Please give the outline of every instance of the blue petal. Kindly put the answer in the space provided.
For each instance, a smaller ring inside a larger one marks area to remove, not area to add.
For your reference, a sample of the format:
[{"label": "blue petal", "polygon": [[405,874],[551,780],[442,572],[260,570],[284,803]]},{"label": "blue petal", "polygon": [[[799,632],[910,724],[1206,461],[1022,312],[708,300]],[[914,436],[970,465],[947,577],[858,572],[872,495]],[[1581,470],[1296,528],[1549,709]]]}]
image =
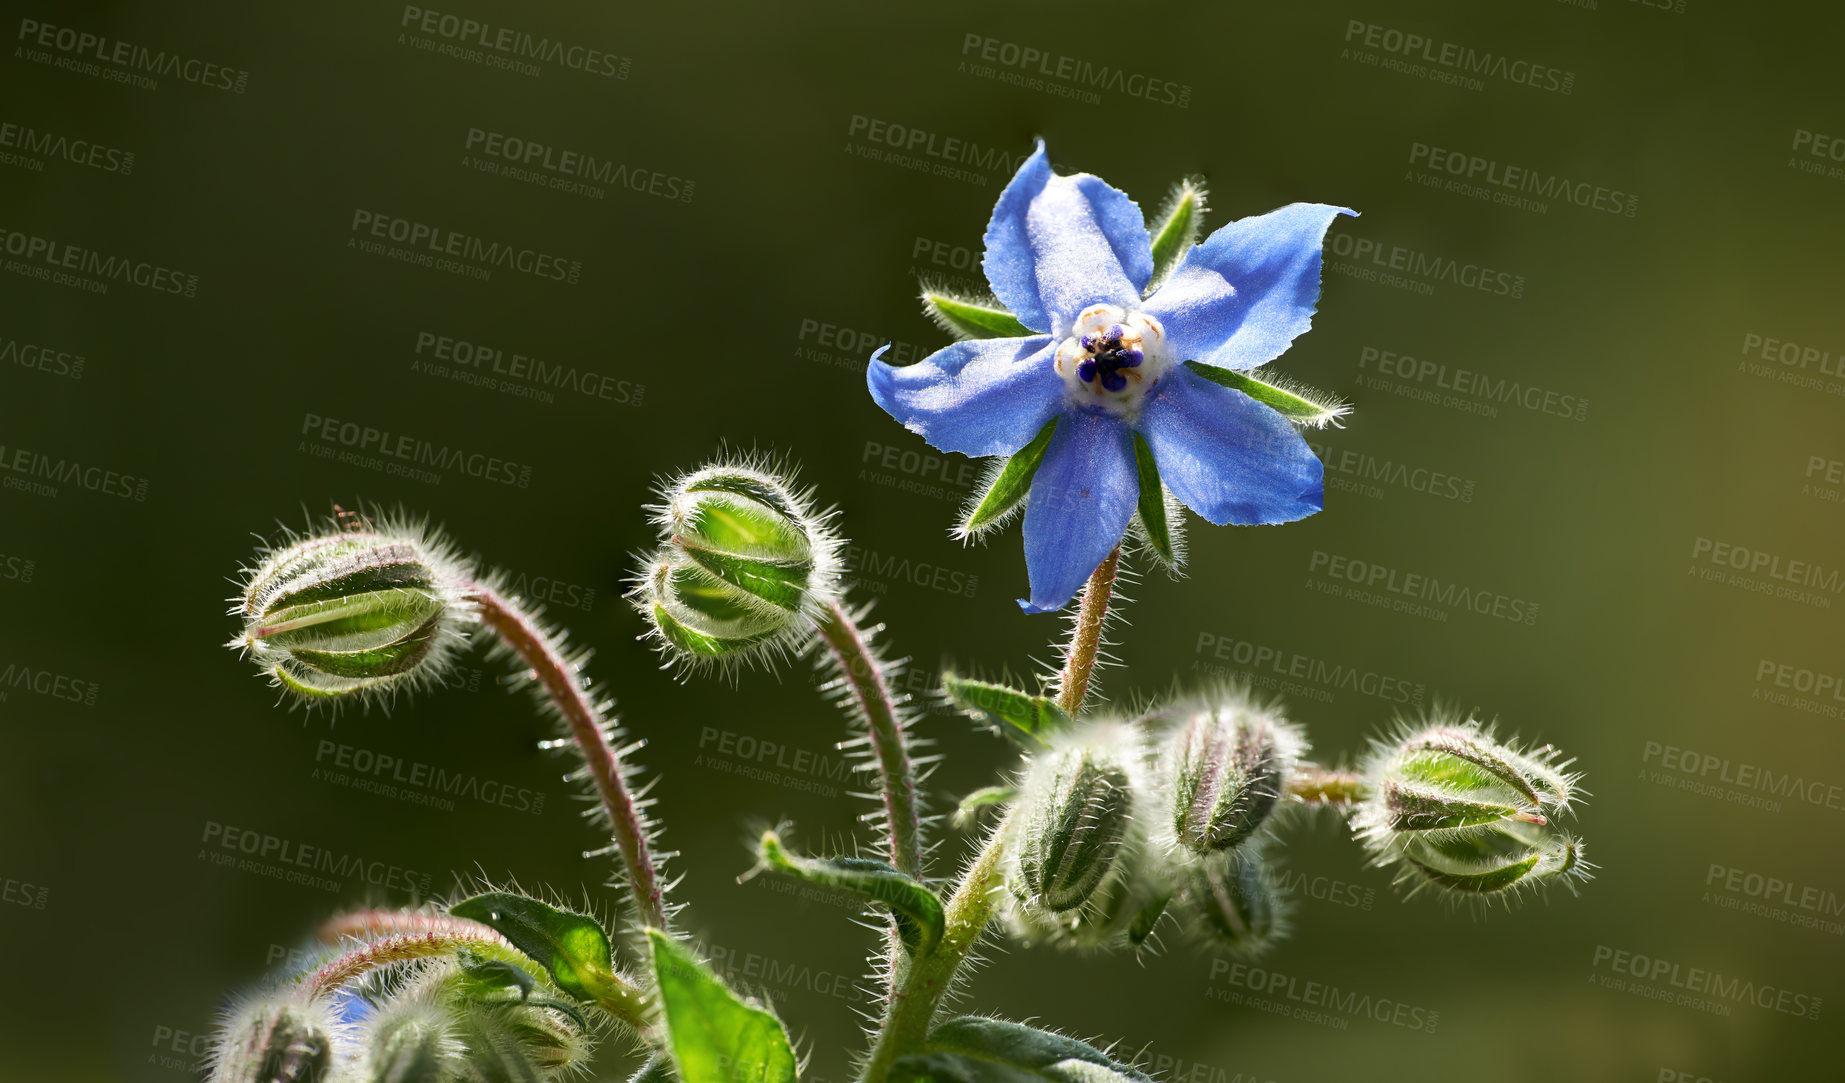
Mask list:
[{"label": "blue petal", "polygon": [[1019,602],[1026,613],[1049,613],[1067,605],[1091,574],[1122,539],[1138,502],[1138,472],[1132,448],[1131,430],[1119,416],[1072,410],[1059,421],[1031,486],[1024,522],[1024,539],[1031,598]]},{"label": "blue petal", "polygon": [[1155,394],[1145,403],[1138,427],[1152,451],[1164,484],[1184,503],[1213,524],[1270,524],[1298,520],[1321,510],[1323,503],[1323,467],[1301,435],[1280,413],[1238,391],[1220,386],[1180,366],[1166,374]]},{"label": "blue petal", "polygon": [[1349,209],[1322,204],[1295,203],[1269,213],[1227,224],[1188,252],[1183,262],[1143,307],[1162,322],[1177,356],[1235,370],[1263,365],[1283,353],[1294,338],[1308,330],[1320,290],[1323,236],[1336,215],[1357,215]]},{"label": "blue petal", "polygon": [[976,456],[1007,455],[1028,444],[1059,409],[1065,387],[1053,367],[1054,344],[1042,336],[1024,339],[982,339],[955,343],[910,366],[895,367],[878,360],[890,347],[874,352],[866,379],[872,396],[891,416],[941,450]]},{"label": "blue petal", "polygon": [[985,235],[984,270],[996,296],[1025,326],[1061,337],[1068,334],[1077,314],[1093,303],[1105,302],[1125,306],[1137,304],[1152,274],[1150,242],[1141,210],[1128,196],[1090,174],[1062,177],[1052,173],[1042,141],[999,197]]}]

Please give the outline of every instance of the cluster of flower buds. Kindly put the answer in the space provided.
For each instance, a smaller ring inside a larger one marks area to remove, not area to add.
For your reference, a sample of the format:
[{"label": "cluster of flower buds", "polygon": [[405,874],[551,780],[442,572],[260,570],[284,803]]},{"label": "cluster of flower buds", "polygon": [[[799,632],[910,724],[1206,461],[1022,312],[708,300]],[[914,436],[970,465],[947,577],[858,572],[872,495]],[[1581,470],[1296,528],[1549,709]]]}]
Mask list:
[{"label": "cluster of flower buds", "polygon": [[701,468],[662,487],[662,503],[652,508],[662,541],[630,593],[664,656],[683,667],[715,665],[728,669],[797,650],[812,632],[815,615],[835,597],[839,575],[838,542],[830,528],[830,515],[812,511],[809,493],[797,491],[774,471],[752,463],[722,463]]},{"label": "cluster of flower buds", "polygon": [[212,1060],[211,1083],[452,1083],[469,1079],[497,1083],[548,1083],[581,1074],[588,1060],[591,1026],[583,1008],[558,996],[540,973],[503,958],[487,958],[466,952],[426,960],[373,993],[351,988],[327,999],[306,999],[298,992],[250,999],[226,1022]]},{"label": "cluster of flower buds", "polygon": [[1287,780],[1305,752],[1305,743],[1293,725],[1238,690],[1223,690],[1126,722],[1086,721],[1054,737],[1049,748],[1033,757],[1025,772],[1007,869],[1013,926],[1021,936],[1086,946],[1140,945],[1150,937],[1165,914],[1173,913],[1189,934],[1228,951],[1254,955],[1279,938],[1285,908],[1263,854],[1272,816],[1282,803]]},{"label": "cluster of flower buds", "polygon": [[244,621],[241,633],[227,645],[246,653],[280,687],[308,702],[329,700],[358,693],[373,697],[436,683],[446,675],[476,616],[469,594],[470,570],[445,543],[419,526],[398,522],[379,523],[343,512],[322,529],[268,551],[257,566],[246,569],[245,587],[230,612]]},{"label": "cluster of flower buds", "polygon": [[1422,725],[1402,727],[1393,739],[1375,743],[1365,771],[1365,798],[1354,816],[1354,828],[1379,865],[1397,866],[1400,881],[1464,896],[1488,897],[1504,895],[1555,880],[1571,887],[1589,873],[1581,841],[1558,828],[1557,821],[1570,813],[1579,780],[1549,746],[1525,753],[1473,720],[1437,719]]}]

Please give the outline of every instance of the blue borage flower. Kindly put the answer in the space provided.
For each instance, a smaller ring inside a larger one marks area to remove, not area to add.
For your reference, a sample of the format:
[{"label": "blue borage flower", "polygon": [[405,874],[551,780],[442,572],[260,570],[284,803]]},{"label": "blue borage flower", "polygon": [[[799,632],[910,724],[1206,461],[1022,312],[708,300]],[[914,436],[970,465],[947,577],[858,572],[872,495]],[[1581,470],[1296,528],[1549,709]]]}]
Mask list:
[{"label": "blue borage flower", "polygon": [[1322,509],[1322,467],[1287,415],[1237,386],[1274,390],[1235,375],[1272,361],[1309,327],[1319,291],[1322,240],[1335,216],[1357,212],[1332,205],[1299,203],[1224,226],[1176,260],[1148,296],[1156,268],[1149,231],[1139,205],[1096,176],[1054,174],[1041,141],[1000,196],[985,234],[984,271],[996,297],[1030,335],[960,341],[909,367],[892,367],[873,354],[867,379],[872,396],[887,412],[938,449],[974,456],[1010,456],[1047,435],[1025,505],[1024,537],[1031,596],[1019,602],[1028,614],[1061,610],[1125,535],[1138,506],[1148,457],[1172,495],[1213,524],[1270,524],[1297,520]]}]

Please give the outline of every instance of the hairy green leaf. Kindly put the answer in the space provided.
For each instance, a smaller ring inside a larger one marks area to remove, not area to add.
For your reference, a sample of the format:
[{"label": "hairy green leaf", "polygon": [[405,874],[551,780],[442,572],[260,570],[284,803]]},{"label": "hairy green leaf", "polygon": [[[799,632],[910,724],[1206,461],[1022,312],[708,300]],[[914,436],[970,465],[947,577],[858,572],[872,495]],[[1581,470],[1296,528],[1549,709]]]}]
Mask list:
[{"label": "hairy green leaf", "polygon": [[1159,560],[1170,567],[1178,563],[1177,552],[1172,533],[1172,525],[1168,520],[1165,496],[1158,468],[1152,452],[1144,438],[1136,431],[1133,440],[1139,478],[1138,511],[1142,528],[1152,551]]},{"label": "hairy green leaf", "polygon": [[942,1024],[929,1035],[926,1053],[899,1058],[891,1071],[893,1083],[912,1083],[921,1079],[935,1083],[1151,1083],[1147,1074],[1119,1063],[1100,1050],[1081,1041],[1014,1022],[977,1016],[962,1016]]},{"label": "hairy green leaf", "polygon": [[751,999],[739,998],[683,947],[659,929],[648,929],[659,996],[676,1073],[681,1083],[791,1083],[796,1077],[796,1059],[781,1020]]},{"label": "hairy green leaf", "polygon": [[944,929],[943,904],[931,889],[880,861],[845,857],[817,858],[788,853],[775,830],[765,832],[758,845],[758,858],[765,869],[817,885],[845,890],[888,907],[897,918],[899,933],[907,949],[916,956],[927,954],[940,939]]},{"label": "hairy green leaf", "polygon": [[1028,749],[1035,750],[1046,747],[1045,737],[1070,723],[1068,715],[1050,698],[1031,694],[1000,684],[961,677],[951,672],[944,672],[942,679],[943,690],[953,703],[971,717],[983,722],[999,734]]},{"label": "hairy green leaf", "polygon": [[518,950],[545,968],[559,989],[584,1001],[602,1000],[611,988],[622,984],[613,972],[611,944],[602,926],[589,916],[552,907],[538,900],[512,893],[494,892],[473,896],[452,905],[448,913],[487,924],[511,942]]},{"label": "hairy green leaf", "polygon": [[1015,787],[1005,786],[990,786],[969,793],[959,803],[953,817],[953,821],[956,827],[964,829],[972,825],[984,810],[1011,801],[1017,794]]},{"label": "hairy green leaf", "polygon": [[1204,219],[1206,195],[1202,180],[1189,178],[1175,185],[1157,220],[1148,223],[1154,269],[1149,285],[1150,291],[1161,285],[1195,244]]}]

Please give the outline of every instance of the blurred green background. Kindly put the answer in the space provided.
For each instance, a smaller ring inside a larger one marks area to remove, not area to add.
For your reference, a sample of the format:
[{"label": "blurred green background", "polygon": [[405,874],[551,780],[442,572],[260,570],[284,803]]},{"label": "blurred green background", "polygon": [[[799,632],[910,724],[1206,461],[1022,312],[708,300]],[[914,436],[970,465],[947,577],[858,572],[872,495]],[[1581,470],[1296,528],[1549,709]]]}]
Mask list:
[{"label": "blurred green background", "polygon": [[[1173,1081],[1840,1079],[1841,701],[1791,687],[1845,669],[1839,646],[1839,535],[1841,230],[1839,13],[1823,6],[1589,1],[1265,6],[469,4],[419,13],[387,4],[8,5],[0,84],[0,128],[0,446],[0,901],[0,1075],[12,1080],[190,1080],[218,1009],[341,905],[413,899],[355,881],[324,890],[212,864],[205,834],[224,824],[426,873],[437,893],[474,874],[613,901],[542,723],[474,657],[454,690],[365,716],[293,714],[229,651],[225,599],[258,534],[358,500],[422,511],[551,602],[642,739],[691,930],[790,1019],[815,1081],[848,1079],[870,937],[842,908],[736,880],[751,827],[784,818],[813,850],[863,832],[833,745],[847,735],[804,667],[680,685],[659,670],[622,595],[654,479],[725,446],[783,451],[842,513],[863,583],[922,694],[943,661],[1028,673],[1063,626],[1017,611],[1025,576],[1016,531],[966,550],[945,535],[972,472],[894,425],[864,394],[865,343],[941,344],[914,301],[918,271],[964,280],[1008,168],[1041,135],[1060,170],[1097,172],[1149,206],[1183,174],[1209,179],[1213,225],[1300,199],[1345,204],[1316,324],[1276,369],[1357,404],[1346,428],[1317,435],[1331,461],[1326,512],[1281,530],[1192,529],[1190,577],[1141,582],[1104,692],[1120,705],[1244,667],[1248,652],[1389,677],[1574,754],[1593,795],[1578,824],[1600,873],[1584,890],[1485,914],[1400,897],[1331,819],[1294,830],[1284,860],[1302,889],[1293,938],[1236,983],[1179,941],[1151,959],[1001,950],[970,987],[967,1005],[1122,1042]],[[483,282],[355,249],[354,213],[386,214],[582,261],[575,285],[497,269]],[[433,483],[321,456],[310,417],[346,420],[531,468],[526,487],[446,471]],[[1530,626],[1452,608],[1427,618],[1327,592],[1315,552],[1538,604]],[[485,345],[612,378],[604,397],[528,395],[465,383],[417,347],[419,333]],[[538,814],[462,797],[446,808],[345,786],[325,770],[342,755],[427,764],[545,800]],[[1714,1011],[1613,988],[1615,951],[1803,995],[1817,1019],[1727,999]],[[1550,198],[1541,212],[1449,189],[1423,147],[1636,197],[1631,216]],[[630,184],[587,195],[471,165],[471,128],[620,163]],[[114,281],[104,294],[41,278],[13,246],[37,236],[198,276],[192,298]],[[1401,704],[1320,679],[1280,690],[1326,760],[1351,758]],[[439,51],[445,14],[609,54],[604,75],[545,60],[530,74]],[[241,93],[162,74],[150,89],[108,77],[122,67],[59,48],[58,27],[247,73]],[[1313,981],[1436,1015],[1432,1030],[1349,1014],[1315,1022],[1222,999],[1272,981],[1277,1003]],[[1005,747],[939,710],[918,727],[944,758],[933,779],[937,810],[1011,764]],[[1493,399],[1459,369],[1585,401],[1578,417]],[[1751,590],[1720,543],[1764,580],[1801,560],[1823,569],[1807,601]],[[34,462],[147,479],[143,500],[72,480],[34,491]],[[1062,56],[1143,77],[1095,87],[1056,73]],[[1744,764],[1804,781],[1765,808]],[[956,869],[968,839],[944,830],[934,869]],[[90,165],[76,141],[134,155]],[[609,1049],[604,1079],[633,1067]]]}]

